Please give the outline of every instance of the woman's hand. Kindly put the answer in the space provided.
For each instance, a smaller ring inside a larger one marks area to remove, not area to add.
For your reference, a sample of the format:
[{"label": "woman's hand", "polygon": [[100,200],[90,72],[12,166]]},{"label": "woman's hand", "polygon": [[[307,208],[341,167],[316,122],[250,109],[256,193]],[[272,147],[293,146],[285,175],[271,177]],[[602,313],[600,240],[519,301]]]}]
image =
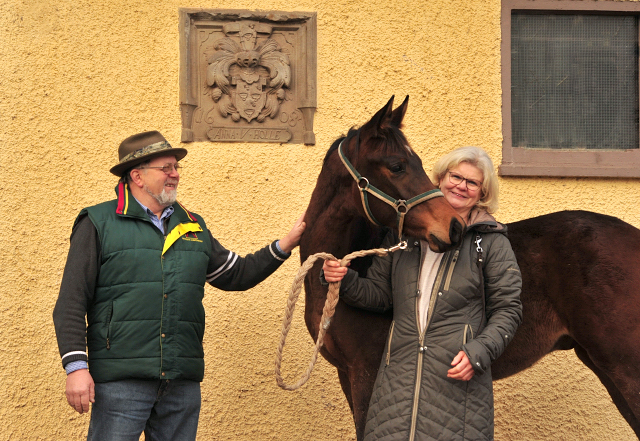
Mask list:
[{"label": "woman's hand", "polygon": [[340,282],[347,272],[347,267],[341,267],[339,262],[335,260],[325,260],[323,265],[324,277],[327,282]]},{"label": "woman's hand", "polygon": [[463,381],[469,381],[473,377],[475,373],[471,364],[467,356],[464,351],[460,351],[453,360],[451,364],[454,367],[448,370],[447,377]]}]

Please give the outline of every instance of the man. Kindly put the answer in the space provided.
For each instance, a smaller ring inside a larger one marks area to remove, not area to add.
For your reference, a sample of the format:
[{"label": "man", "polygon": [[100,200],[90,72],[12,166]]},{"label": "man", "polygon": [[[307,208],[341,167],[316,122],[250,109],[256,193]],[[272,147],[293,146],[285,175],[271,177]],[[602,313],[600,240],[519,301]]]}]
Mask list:
[{"label": "man", "polygon": [[224,290],[246,290],[256,285],[276,270],[298,244],[305,225],[301,217],[285,237],[244,258],[223,248],[212,236],[201,217],[185,209],[176,199],[181,167],[179,162],[187,153],[186,149],[172,147],[158,131],[140,133],[125,139],[119,147],[119,163],[110,171],[121,178],[116,189],[117,199],[83,209],[76,220],[72,231],[69,254],[53,316],[62,363],[67,373],[66,394],[68,402],[79,413],[87,412],[93,402],[88,440],[138,440],[143,430],[147,440],[195,440],[200,408],[200,383],[204,375],[203,340],[205,315],[202,303],[205,282]]}]

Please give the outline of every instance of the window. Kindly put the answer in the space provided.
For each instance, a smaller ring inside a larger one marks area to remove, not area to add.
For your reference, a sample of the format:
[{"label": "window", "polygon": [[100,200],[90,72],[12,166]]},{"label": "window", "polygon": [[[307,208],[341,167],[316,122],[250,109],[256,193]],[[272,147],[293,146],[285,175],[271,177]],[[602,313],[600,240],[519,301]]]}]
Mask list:
[{"label": "window", "polygon": [[639,67],[638,46],[640,3],[625,1],[560,1],[502,0],[502,19],[503,158],[499,173],[504,176],[571,176],[640,177],[639,112]]}]

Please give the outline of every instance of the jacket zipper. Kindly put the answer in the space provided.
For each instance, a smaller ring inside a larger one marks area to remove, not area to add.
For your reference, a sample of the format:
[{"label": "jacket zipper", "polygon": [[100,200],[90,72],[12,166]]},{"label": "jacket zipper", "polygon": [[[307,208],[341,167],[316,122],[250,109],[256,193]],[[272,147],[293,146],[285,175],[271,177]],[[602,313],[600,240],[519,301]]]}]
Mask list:
[{"label": "jacket zipper", "polygon": [[[420,326],[419,307],[420,299],[422,295],[420,288],[420,281],[422,269],[422,264],[420,264],[419,268],[417,281],[416,286],[416,290],[417,294],[416,298],[415,317],[418,333],[420,333]],[[419,262],[422,263],[426,255],[427,251],[422,249],[422,246],[420,249],[420,257]]]},{"label": "jacket zipper", "polygon": [[[444,272],[451,264],[451,252],[448,252],[449,256],[443,256],[443,261],[448,261],[444,258],[450,259],[448,263],[444,265],[441,264],[435,279],[432,290],[427,318],[424,330],[420,333],[418,353],[418,359],[416,369],[416,378],[414,390],[414,396],[412,410],[410,433],[409,441],[415,441],[415,431],[417,423],[417,417],[419,398],[421,383],[421,374],[424,355],[428,348],[423,344],[427,329],[428,329],[439,291],[438,287],[442,285]],[[416,299],[416,325],[418,330],[420,329],[419,316],[419,295]],[[420,274],[422,266],[421,264],[417,283],[419,287]]]},{"label": "jacket zipper", "polygon": [[386,365],[388,366],[390,362],[390,358],[391,342],[392,340],[395,323],[395,321],[392,321],[389,334],[388,340],[388,344],[386,360]]},{"label": "jacket zipper", "polygon": [[467,336],[469,333],[470,330],[471,338],[473,341],[474,335],[473,330],[470,324],[465,324],[463,338],[463,344],[464,346],[467,342],[468,341]]},{"label": "jacket zipper", "polygon": [[449,289],[450,283],[455,265],[458,259],[460,249],[456,249],[451,263],[448,270],[447,275],[444,286],[443,291],[448,291]]}]

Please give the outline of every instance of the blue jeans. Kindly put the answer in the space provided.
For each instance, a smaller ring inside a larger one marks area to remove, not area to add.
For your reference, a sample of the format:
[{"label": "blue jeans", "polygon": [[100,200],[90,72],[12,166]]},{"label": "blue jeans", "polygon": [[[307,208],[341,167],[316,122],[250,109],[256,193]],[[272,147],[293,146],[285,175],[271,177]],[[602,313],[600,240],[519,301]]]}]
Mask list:
[{"label": "blue jeans", "polygon": [[146,441],[195,440],[201,404],[200,382],[185,380],[123,380],[95,384],[95,402],[92,406],[91,417],[87,441],[138,441],[143,430]]}]

